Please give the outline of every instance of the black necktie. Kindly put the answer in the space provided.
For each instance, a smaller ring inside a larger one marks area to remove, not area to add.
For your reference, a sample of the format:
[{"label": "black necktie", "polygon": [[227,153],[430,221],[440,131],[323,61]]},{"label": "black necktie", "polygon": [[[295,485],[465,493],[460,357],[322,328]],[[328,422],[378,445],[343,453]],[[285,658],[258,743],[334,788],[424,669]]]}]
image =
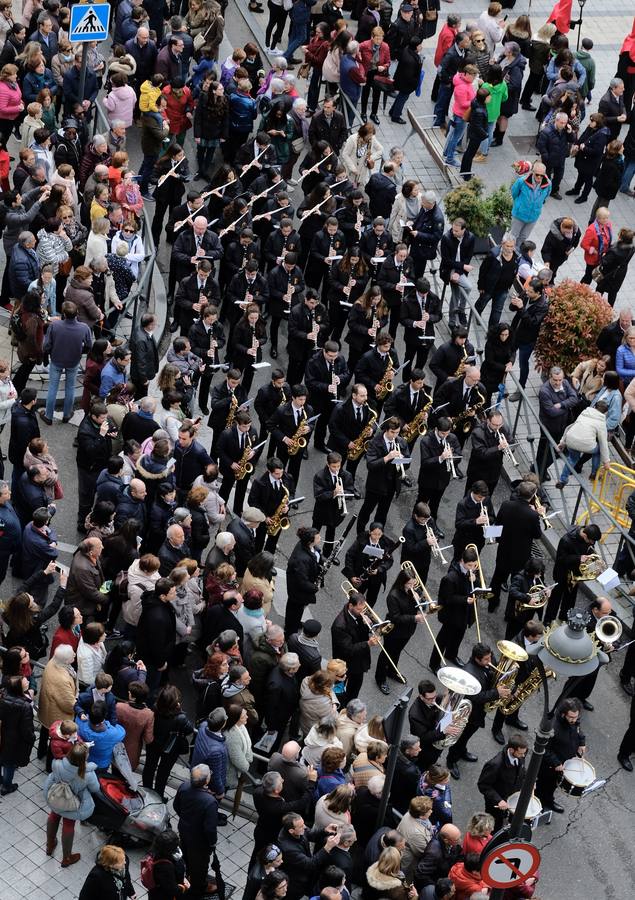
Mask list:
[{"label": "black necktie", "polygon": [[240,435],[240,447],[241,451],[244,451],[245,445],[245,438],[246,438],[245,434],[241,432]]},{"label": "black necktie", "polygon": [[358,407],[356,411],[356,419],[359,424],[363,423],[362,422],[362,411],[361,407]]},{"label": "black necktie", "polygon": [[416,391],[414,393],[413,391],[412,406],[415,410],[416,409],[418,401],[418,397],[419,393],[420,392]]}]

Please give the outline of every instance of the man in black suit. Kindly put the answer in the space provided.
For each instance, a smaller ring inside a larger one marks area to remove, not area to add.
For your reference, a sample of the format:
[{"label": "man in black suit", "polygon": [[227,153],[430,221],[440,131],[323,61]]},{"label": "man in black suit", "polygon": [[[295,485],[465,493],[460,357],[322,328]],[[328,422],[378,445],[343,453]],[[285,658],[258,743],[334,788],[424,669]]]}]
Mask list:
[{"label": "man in black suit", "polygon": [[277,455],[286,467],[293,480],[297,485],[303,457],[303,447],[296,447],[295,452],[290,453],[289,448],[293,448],[295,436],[303,440],[308,444],[314,426],[306,423],[313,415],[313,409],[306,403],[307,397],[307,389],[302,383],[291,387],[292,400],[283,406],[279,406],[275,411],[268,426],[275,442]]},{"label": "man in black suit", "polygon": [[314,235],[309,251],[309,256],[305,270],[306,285],[318,291],[324,278],[328,284],[330,268],[335,257],[344,255],[346,248],[346,241],[344,233],[340,230],[337,218],[330,215],[326,220],[323,227]]},{"label": "man in black suit", "polygon": [[[478,570],[478,555],[472,548],[464,550],[460,560],[451,563],[445,576],[441,579],[438,592],[438,601],[441,606],[438,616],[441,627],[437,635],[437,645],[443,655],[450,664],[462,666],[458,653],[467,628],[474,623],[473,603],[474,599],[472,577],[476,585],[476,574]],[[435,673],[442,663],[439,653],[435,645],[430,658],[430,667]]]},{"label": "man in black suit", "polygon": [[436,520],[441,499],[452,477],[452,472],[447,460],[453,460],[455,468],[459,464],[462,453],[458,439],[452,432],[452,421],[445,417],[440,417],[437,422],[435,428],[431,430],[422,438],[419,446],[421,457],[418,483],[419,487],[417,501],[423,501],[428,504],[432,517]]},{"label": "man in black suit", "polygon": [[280,322],[284,316],[288,316],[291,309],[294,304],[301,301],[304,294],[305,286],[304,277],[302,271],[298,265],[298,253],[288,252],[284,256],[283,263],[272,268],[267,277],[269,292],[270,338],[271,345],[270,354],[274,360],[278,355],[278,335]]},{"label": "man in black suit", "polygon": [[485,423],[474,428],[471,433],[471,441],[472,449],[466,475],[466,493],[475,481],[480,480],[485,482],[491,495],[493,495],[500,478],[504,462],[504,450],[512,441],[511,435],[504,423],[502,414],[497,409],[491,409],[485,415]]},{"label": "man in black suit", "polygon": [[[291,389],[286,380],[284,370],[274,367],[271,372],[271,379],[269,383],[264,385],[258,391],[254,403],[254,408],[258,416],[260,424],[260,429],[258,441],[260,442],[268,436],[268,424],[276,409],[291,400]],[[271,435],[268,448],[267,457],[273,455],[274,449],[274,441]]]},{"label": "man in black suit", "polygon": [[468,276],[473,267],[470,263],[474,253],[475,237],[467,228],[465,221],[458,217],[440,239],[440,247],[441,263],[439,269],[440,277],[444,284],[450,286],[451,297],[448,315],[448,322],[451,327],[459,324],[467,326],[466,303],[470,288]]},{"label": "man in black suit", "polygon": [[470,739],[479,729],[484,727],[486,719],[485,705],[500,698],[507,699],[512,694],[509,688],[502,686],[494,687],[498,674],[492,666],[493,659],[490,647],[480,642],[474,644],[469,662],[465,665],[465,671],[476,678],[481,686],[481,690],[478,694],[469,696],[472,707],[468,721],[460,737],[449,749],[447,759],[447,764],[453,778],[460,779],[460,772],[458,766],[458,760],[463,759],[469,762],[478,762],[478,757],[468,751],[467,746]]},{"label": "man in black suit", "polygon": [[235,485],[233,512],[237,516],[241,515],[245,497],[251,473],[247,472],[238,480],[237,475],[241,466],[241,462],[246,454],[253,473],[255,452],[251,448],[257,444],[257,437],[250,414],[246,409],[236,413],[232,427],[224,430],[219,437],[217,446],[219,463],[219,469],[223,477],[222,484],[219,495],[227,504],[232,489]]},{"label": "man in black suit", "polygon": [[347,458],[348,452],[354,449],[355,442],[374,415],[367,402],[368,394],[366,386],[360,383],[353,385],[351,397],[342,403],[336,404],[329,421],[329,435],[328,444],[330,449],[339,452],[343,459],[347,459],[346,468],[354,478],[359,463],[364,455],[365,449],[360,453],[357,459],[353,460]]},{"label": "man in black suit", "polygon": [[231,410],[236,414],[239,408],[246,400],[245,392],[240,383],[242,375],[238,369],[230,369],[227,373],[224,381],[213,388],[211,395],[211,411],[208,423],[209,427],[213,429],[213,435],[210,455],[215,461],[218,457],[218,439],[227,426]]},{"label": "man in black suit", "polygon": [[380,216],[389,219],[396,195],[397,187],[395,179],[395,165],[391,162],[384,162],[382,170],[371,175],[365,189],[369,199],[370,212],[373,218]]},{"label": "man in black suit", "polygon": [[469,487],[467,492],[457,505],[455,515],[455,529],[452,541],[454,550],[453,560],[461,559],[462,552],[468,544],[475,544],[480,552],[485,544],[484,527],[486,523],[486,517],[482,510],[488,515],[490,524],[494,524],[495,514],[490,495],[486,483],[480,480],[473,482],[468,481]]},{"label": "man in black suit", "polygon": [[362,619],[366,602],[365,598],[359,593],[351,592],[345,606],[332,623],[331,627],[332,649],[333,658],[339,658],[346,662],[348,675],[345,695],[340,699],[344,707],[350,700],[358,697],[362,686],[364,674],[371,668],[371,648],[379,643],[379,637],[373,634]]},{"label": "man in black suit", "polygon": [[301,625],[303,613],[306,607],[316,603],[322,559],[319,529],[302,527],[298,529],[298,541],[290,554],[287,569],[287,600],[284,626],[286,638],[298,631]]},{"label": "man in black suit", "polygon": [[240,229],[238,240],[231,241],[227,246],[221,263],[220,282],[222,286],[228,285],[236,274],[245,266],[247,262],[252,260],[259,264],[261,256],[261,247],[260,242],[254,235],[253,229],[247,226]]},{"label": "man in black suit", "polygon": [[521,482],[516,489],[515,498],[502,502],[496,517],[496,524],[504,528],[498,543],[495,569],[491,582],[491,588],[494,595],[489,602],[489,612],[495,611],[500,603],[500,591],[502,585],[510,575],[522,570],[531,555],[533,541],[540,539],[542,533],[540,515],[530,503],[536,492],[535,486],[529,482]]},{"label": "man in black suit", "polygon": [[394,250],[379,267],[376,279],[390,310],[389,332],[395,339],[400,319],[400,314],[404,293],[407,289],[407,283],[415,284],[415,268],[412,259],[408,254],[408,246],[403,243],[397,243]]},{"label": "man in black suit", "polygon": [[[386,586],[387,572],[392,566],[394,561],[391,551],[393,543],[384,533],[383,525],[379,522],[372,522],[368,531],[358,534],[356,540],[347,551],[343,573],[355,588],[365,595],[369,605],[374,608],[380,589]],[[383,551],[381,556],[373,556],[364,552],[367,546]]]},{"label": "man in black suit", "polygon": [[485,763],[478,780],[478,788],[485,800],[485,811],[494,817],[494,831],[498,831],[504,825],[509,807],[507,801],[510,795],[520,791],[525,775],[525,760],[528,750],[528,741],[520,735],[512,735],[506,743],[505,748]]},{"label": "man in black suit", "polygon": [[216,306],[220,305],[221,296],[219,284],[212,275],[212,265],[209,259],[201,259],[196,265],[196,271],[192,274],[181,280],[175,295],[175,311],[174,326],[180,326],[181,335],[187,337],[196,319],[200,318],[201,310],[210,302]]},{"label": "man in black suit", "polygon": [[386,390],[387,382],[381,387],[385,377],[392,383],[394,372],[399,368],[399,361],[396,350],[393,349],[393,338],[386,331],[381,331],[376,338],[376,346],[362,355],[355,369],[355,380],[366,386],[373,407],[379,416],[384,403],[390,391]]},{"label": "man in black suit", "polygon": [[[386,223],[383,217],[379,216],[373,219],[372,227],[363,233],[359,242],[360,250],[365,261],[371,269],[373,278],[376,278],[379,270],[393,249],[393,243],[391,235],[386,229]],[[373,258],[383,258],[384,262],[372,263]]]},{"label": "man in black suit", "polygon": [[[446,380],[441,387],[435,394],[434,400],[437,407],[443,406],[442,415],[453,419],[453,431],[461,446],[464,446],[472,430],[479,422],[479,418],[482,414],[487,402],[487,393],[485,387],[480,381],[480,369],[475,366],[468,366],[463,377]],[[458,420],[461,414],[465,414]]]},{"label": "man in black suit", "polygon": [[203,216],[209,221],[211,217],[207,206],[201,196],[201,192],[195,188],[191,188],[187,191],[186,198],[186,202],[175,207],[170,211],[168,221],[166,228],[166,241],[172,244],[185,225],[181,225],[178,229],[175,227],[177,223],[184,222],[188,217]]},{"label": "man in black suit", "polygon": [[418,695],[414,701],[408,713],[410,733],[419,738],[421,749],[418,761],[421,771],[426,771],[430,766],[435,764],[441,755],[443,749],[433,746],[445,738],[458,736],[460,729],[456,726],[449,724],[441,728],[440,724],[445,715],[441,708],[442,695],[438,695],[435,683],[425,678],[418,683]]},{"label": "man in black suit", "polygon": [[192,223],[185,226],[174,242],[171,254],[168,292],[171,297],[177,282],[182,280],[194,272],[199,258],[206,258],[212,262],[212,274],[214,270],[214,261],[222,259],[223,251],[219,236],[209,229],[208,220],[203,216],[197,216]]},{"label": "man in black suit", "polygon": [[339,154],[348,135],[344,114],[335,109],[334,98],[326,96],[323,102],[322,108],[317,110],[312,117],[308,135],[311,146],[315,149],[317,142],[326,141],[336,154]]},{"label": "man in black suit", "polygon": [[[264,548],[269,552],[275,553],[280,532],[276,535],[267,535],[267,527],[285,499],[285,489],[288,495],[287,499],[294,497],[296,484],[292,477],[284,471],[284,466],[281,460],[276,457],[272,457],[267,460],[267,471],[258,478],[253,480],[248,499],[249,505],[258,509],[265,514],[265,521],[259,525],[256,537],[256,547],[257,553]],[[285,516],[288,512],[288,503],[284,503],[282,510]]]},{"label": "man in black suit", "polygon": [[473,345],[467,340],[468,330],[462,325],[451,328],[451,340],[439,346],[434,353],[430,362],[430,368],[437,378],[435,388],[437,392],[443,383],[451,377],[456,377],[462,363],[474,362],[476,358]]},{"label": "man in black suit", "polygon": [[339,352],[339,345],[333,341],[326,341],[323,348],[310,357],[306,366],[306,382],[312,409],[321,416],[316,423],[314,439],[314,445],[318,450],[326,451],[325,442],[326,430],[333,412],[337,404],[342,401],[351,378],[344,358]]},{"label": "man in black suit", "polygon": [[367,468],[367,476],[364,501],[358,515],[357,526],[357,533],[362,534],[369,519],[373,514],[377,520],[385,524],[392,501],[401,492],[402,480],[405,476],[403,464],[395,465],[392,460],[408,457],[407,443],[399,436],[400,424],[397,418],[389,418],[383,422],[381,427],[370,441],[366,456]]},{"label": "man in black suit", "polygon": [[415,506],[411,517],[405,525],[402,532],[404,540],[401,551],[401,562],[410,561],[414,566],[423,583],[426,584],[431,561],[431,548],[435,538],[439,544],[442,534],[431,516],[429,506],[423,502],[417,502]]},{"label": "man in black suit", "polygon": [[228,524],[226,529],[235,539],[234,551],[235,555],[235,565],[237,576],[242,579],[249,562],[256,553],[256,535],[258,527],[264,522],[264,512],[252,506],[244,506],[240,518],[236,517]]},{"label": "man in black suit", "polygon": [[618,139],[622,125],[627,120],[627,116],[623,97],[625,88],[622,78],[612,78],[609,84],[609,88],[599,101],[598,110],[604,117],[604,124],[609,130],[609,142]]},{"label": "man in black suit", "polygon": [[290,311],[288,323],[288,338],[287,351],[289,359],[287,374],[290,385],[298,384],[304,380],[307,362],[327,336],[329,332],[329,322],[326,307],[320,302],[316,291],[308,289],[303,300],[295,305]]},{"label": "man in black suit", "polygon": [[[430,407],[432,403],[432,391],[425,383],[423,370],[416,368],[411,371],[409,381],[401,385],[388,395],[385,405],[385,413],[387,417],[394,416],[399,418],[403,426],[411,423],[422,411],[426,406]],[[408,443],[409,454],[411,452],[419,434],[417,429]],[[422,426],[427,420],[427,416],[421,421]]]},{"label": "man in black suit", "polygon": [[332,550],[337,527],[343,522],[346,516],[342,509],[342,502],[339,498],[344,494],[352,494],[354,490],[354,480],[352,475],[342,468],[342,457],[339,453],[332,451],[327,454],[325,467],[316,473],[313,478],[313,490],[315,502],[313,513],[312,527],[319,530],[326,525],[325,539],[323,543],[323,556],[328,558]]},{"label": "man in black suit", "polygon": [[263,248],[264,264],[267,271],[280,264],[286,252],[294,252],[299,254],[301,249],[301,239],[298,233],[294,228],[292,219],[285,216],[280,221],[278,229],[270,229]]},{"label": "man in black suit", "polygon": [[158,349],[153,334],[157,324],[156,316],[151,313],[146,313],[141,316],[140,328],[134,331],[130,341],[131,357],[131,379],[135,388],[135,397],[139,399],[147,395],[149,382],[153,380],[159,369],[159,362]]},{"label": "man in black suit", "polygon": [[400,321],[404,328],[405,352],[406,364],[403,371],[403,382],[409,381],[411,375],[411,365],[421,370],[425,365],[434,342],[434,325],[442,319],[442,303],[440,298],[430,291],[430,282],[424,277],[417,279],[414,292],[408,292],[408,296],[404,298],[400,310]]},{"label": "man in black suit", "polygon": [[224,328],[218,320],[218,308],[213,305],[207,305],[202,308],[200,317],[191,327],[188,335],[192,351],[203,360],[204,368],[201,374],[199,393],[199,407],[205,415],[209,414],[208,402],[209,398],[209,391],[214,374],[221,367],[219,350],[223,348],[226,342]]}]

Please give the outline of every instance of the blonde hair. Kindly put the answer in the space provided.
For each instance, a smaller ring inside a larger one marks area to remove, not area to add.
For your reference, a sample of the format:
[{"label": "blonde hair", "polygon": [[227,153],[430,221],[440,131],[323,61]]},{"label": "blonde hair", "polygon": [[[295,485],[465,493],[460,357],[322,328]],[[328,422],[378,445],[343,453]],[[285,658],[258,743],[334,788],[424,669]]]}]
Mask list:
[{"label": "blonde hair", "polygon": [[487,12],[488,16],[492,17],[496,16],[501,13],[502,7],[501,3],[500,3],[495,0],[495,2],[491,2],[488,7]]},{"label": "blonde hair", "polygon": [[36,101],[30,102],[27,107],[27,113],[31,116],[38,119],[42,112],[42,104]]},{"label": "blonde hair", "polygon": [[108,233],[110,228],[110,224],[109,220],[105,217],[101,217],[94,220],[92,224],[92,233],[99,235],[104,235]]},{"label": "blonde hair", "polygon": [[395,847],[386,847],[381,853],[377,862],[377,868],[380,873],[388,876],[399,877],[401,870],[401,852]]},{"label": "blonde hair", "polygon": [[109,871],[113,870],[118,871],[122,869],[125,865],[125,852],[121,847],[107,844],[102,847],[98,853],[97,862],[101,867]]},{"label": "blonde hair", "polygon": [[495,823],[492,815],[484,812],[477,812],[470,819],[467,826],[467,831],[470,836],[477,837],[484,837],[488,836],[493,832]]},{"label": "blonde hair", "polygon": [[326,671],[335,679],[344,677],[347,671],[347,665],[342,659],[335,659],[329,660],[326,666]]},{"label": "blonde hair", "polygon": [[385,34],[384,29],[379,26],[377,26],[372,29],[371,34],[371,38],[374,37],[379,37],[383,38]]}]

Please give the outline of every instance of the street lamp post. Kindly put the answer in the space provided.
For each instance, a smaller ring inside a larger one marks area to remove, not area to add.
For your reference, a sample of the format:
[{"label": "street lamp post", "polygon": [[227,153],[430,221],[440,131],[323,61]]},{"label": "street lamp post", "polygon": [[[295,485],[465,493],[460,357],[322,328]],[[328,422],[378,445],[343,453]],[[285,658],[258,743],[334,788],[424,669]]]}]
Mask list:
[{"label": "street lamp post", "polygon": [[[521,838],[529,804],[532,798],[547,745],[553,734],[553,719],[559,701],[565,697],[575,683],[574,679],[590,674],[608,661],[607,655],[600,650],[593,636],[586,631],[586,626],[590,620],[589,614],[574,609],[568,616],[568,623],[547,631],[542,640],[529,649],[529,653],[536,656],[536,664],[541,676],[543,692],[543,713],[536,732],[534,744],[521,789],[517,805],[506,834],[508,841]],[[549,693],[546,667],[557,673],[572,679],[567,687],[559,696],[552,709],[549,708]],[[490,895],[490,900],[503,900],[505,889],[495,888]]]}]

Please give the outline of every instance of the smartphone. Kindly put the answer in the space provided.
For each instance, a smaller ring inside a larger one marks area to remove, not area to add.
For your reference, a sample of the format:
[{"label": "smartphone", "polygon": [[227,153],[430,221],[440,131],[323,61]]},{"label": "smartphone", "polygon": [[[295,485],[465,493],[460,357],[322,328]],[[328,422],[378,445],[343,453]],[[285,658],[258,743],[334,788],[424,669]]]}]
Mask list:
[{"label": "smartphone", "polygon": [[193,420],[193,424],[196,425],[200,424],[202,421],[202,416],[199,416]]}]

